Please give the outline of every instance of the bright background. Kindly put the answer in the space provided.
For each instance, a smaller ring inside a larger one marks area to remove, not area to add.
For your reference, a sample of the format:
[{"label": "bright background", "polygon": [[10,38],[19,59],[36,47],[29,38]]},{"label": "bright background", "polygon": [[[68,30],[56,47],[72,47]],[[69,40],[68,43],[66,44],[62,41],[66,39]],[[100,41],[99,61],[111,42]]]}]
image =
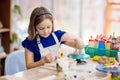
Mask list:
[{"label": "bright background", "polygon": [[[13,5],[17,4],[21,6],[22,14],[22,16],[20,16],[15,14],[14,13],[12,18],[13,20],[13,32],[17,32],[19,35],[19,41],[21,42],[27,35],[27,31],[29,20],[30,15],[33,9],[36,7],[44,6],[48,8],[52,13],[54,17],[55,23],[55,28],[57,29],[61,29],[71,33],[82,38],[86,46],[88,44],[88,40],[92,34],[95,39],[96,35],[104,34],[106,15],[106,8],[107,0],[13,0],[12,6]],[[119,30],[118,32],[119,27],[112,27],[112,30],[110,34],[112,35],[113,32],[116,32],[117,35],[120,35]],[[115,24],[118,26],[120,26],[120,22],[119,24]],[[113,25],[115,25],[114,23]]]}]

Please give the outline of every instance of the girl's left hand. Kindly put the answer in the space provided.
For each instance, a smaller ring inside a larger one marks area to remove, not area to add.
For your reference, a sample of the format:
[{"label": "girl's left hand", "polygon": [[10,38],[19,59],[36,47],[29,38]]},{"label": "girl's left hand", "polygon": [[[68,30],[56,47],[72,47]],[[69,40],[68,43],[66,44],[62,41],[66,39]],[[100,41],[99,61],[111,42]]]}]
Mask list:
[{"label": "girl's left hand", "polygon": [[46,61],[49,62],[49,63],[54,61],[55,59],[55,57],[53,53],[50,53],[46,55]]}]

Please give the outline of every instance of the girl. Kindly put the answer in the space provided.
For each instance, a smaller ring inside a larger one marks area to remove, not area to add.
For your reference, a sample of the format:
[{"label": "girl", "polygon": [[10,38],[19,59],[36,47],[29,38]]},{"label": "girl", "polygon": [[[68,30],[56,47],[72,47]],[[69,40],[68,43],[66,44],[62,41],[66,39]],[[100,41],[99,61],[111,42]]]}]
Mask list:
[{"label": "girl", "polygon": [[25,51],[26,65],[28,69],[31,68],[39,66],[44,64],[47,63],[53,62],[55,60],[55,56],[57,56],[59,52],[60,44],[64,44],[69,46],[80,50],[84,48],[84,46],[83,41],[79,38],[70,38],[74,36],[72,36],[66,32],[61,30],[54,31],[54,24],[53,17],[49,10],[44,7],[38,7],[34,9],[30,17],[30,21],[28,29],[28,34],[29,34],[27,38],[22,42],[22,44],[25,49]]}]

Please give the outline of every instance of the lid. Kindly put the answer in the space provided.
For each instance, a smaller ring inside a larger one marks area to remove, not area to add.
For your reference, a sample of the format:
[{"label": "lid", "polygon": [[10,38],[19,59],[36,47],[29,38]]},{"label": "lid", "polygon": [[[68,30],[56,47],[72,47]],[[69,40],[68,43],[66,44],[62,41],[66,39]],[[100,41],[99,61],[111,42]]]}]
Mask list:
[{"label": "lid", "polygon": [[108,39],[107,43],[111,43],[110,39],[109,41]]}]

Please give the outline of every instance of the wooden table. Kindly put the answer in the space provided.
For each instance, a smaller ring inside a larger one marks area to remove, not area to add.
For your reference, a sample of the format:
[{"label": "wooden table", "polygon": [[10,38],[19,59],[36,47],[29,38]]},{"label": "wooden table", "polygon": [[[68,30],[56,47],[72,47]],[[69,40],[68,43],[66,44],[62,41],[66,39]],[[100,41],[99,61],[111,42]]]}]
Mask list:
[{"label": "wooden table", "polygon": [[[46,78],[49,76],[53,76],[53,77],[57,75],[58,75],[58,73],[56,69],[56,64],[54,63],[48,63],[50,64],[46,64],[43,66],[38,67],[24,71],[16,73],[16,74],[11,75],[7,75],[0,77],[0,80],[48,80],[46,79],[51,80],[53,79],[48,78],[50,79]],[[98,63],[93,61],[90,59],[86,59],[87,63],[87,64],[82,65],[78,65],[76,66],[76,70],[82,74],[83,75],[84,75],[89,78],[92,77],[90,78],[96,77],[96,71],[97,73],[96,68],[96,67],[98,64]],[[87,80],[93,80],[91,79],[84,79]],[[97,80],[101,80],[103,79],[99,79]]]}]

